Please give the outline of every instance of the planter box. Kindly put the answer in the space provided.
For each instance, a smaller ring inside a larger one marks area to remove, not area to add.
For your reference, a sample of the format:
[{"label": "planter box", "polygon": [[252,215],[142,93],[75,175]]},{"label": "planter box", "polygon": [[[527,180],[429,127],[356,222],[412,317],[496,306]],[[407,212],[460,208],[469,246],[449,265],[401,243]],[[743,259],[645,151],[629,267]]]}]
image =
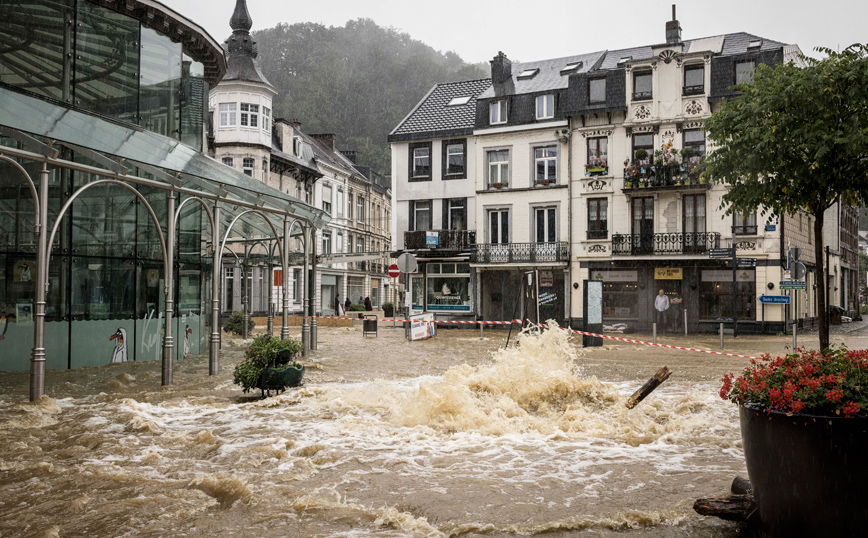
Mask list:
[{"label": "planter box", "polygon": [[741,429],[748,472],[764,528],[772,537],[817,536],[862,536],[868,526],[868,466],[865,462],[865,450],[868,445],[868,418],[852,418],[815,416],[803,414],[768,413],[760,406],[747,404],[739,408]]},{"label": "planter box", "polygon": [[283,391],[286,387],[297,386],[301,384],[305,369],[303,365],[298,369],[290,365],[282,369],[266,368],[261,375],[257,387],[263,392],[274,390],[278,392]]}]

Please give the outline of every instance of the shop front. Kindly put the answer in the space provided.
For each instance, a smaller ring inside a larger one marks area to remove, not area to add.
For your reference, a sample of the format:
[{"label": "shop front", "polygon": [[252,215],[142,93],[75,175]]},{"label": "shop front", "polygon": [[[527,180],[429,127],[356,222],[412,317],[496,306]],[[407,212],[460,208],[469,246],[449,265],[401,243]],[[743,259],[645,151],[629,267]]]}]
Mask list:
[{"label": "shop front", "polygon": [[469,263],[456,262],[452,261],[446,262],[419,262],[419,273],[411,275],[409,280],[410,286],[411,309],[414,313],[429,312],[454,316],[465,316],[472,315],[474,299],[473,287],[475,277]]}]

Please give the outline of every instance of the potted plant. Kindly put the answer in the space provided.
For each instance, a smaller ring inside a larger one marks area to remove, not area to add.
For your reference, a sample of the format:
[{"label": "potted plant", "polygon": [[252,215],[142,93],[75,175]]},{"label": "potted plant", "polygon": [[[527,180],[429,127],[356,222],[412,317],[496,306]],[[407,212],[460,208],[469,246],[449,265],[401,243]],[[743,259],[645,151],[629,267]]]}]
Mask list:
[{"label": "potted plant", "polygon": [[538,180],[538,184],[541,185],[548,185],[550,181],[551,180],[545,179],[540,179],[542,180]]},{"label": "potted plant", "polygon": [[868,478],[868,466],[863,464],[865,448],[868,444],[868,352],[833,348],[824,353],[801,349],[784,357],[753,359],[740,376],[724,375],[720,396],[739,405],[740,421],[746,464],[763,526],[773,536],[860,536],[868,524],[868,497],[864,486]]},{"label": "potted plant", "polygon": [[648,158],[648,154],[647,150],[646,150],[642,148],[636,150],[635,155],[635,159],[637,163],[641,163],[641,161],[643,161]]},{"label": "potted plant", "polygon": [[[242,335],[243,315],[241,311],[234,311],[229,317],[225,323],[223,329],[227,332],[239,335]],[[248,319],[248,331],[251,331],[255,328],[255,324],[252,319]]]},{"label": "potted plant", "polygon": [[266,334],[254,339],[245,352],[244,359],[235,366],[234,375],[234,383],[242,386],[243,392],[246,393],[254,388],[261,389],[263,398],[273,390],[280,392],[288,386],[296,386],[301,383],[305,367],[294,360],[302,348],[301,342],[291,339],[283,339]]},{"label": "potted plant", "polygon": [[354,303],[350,305],[349,310],[351,312],[358,312],[358,318],[363,320],[364,316],[364,312],[366,312],[365,307],[363,304],[358,304]]},{"label": "potted plant", "polygon": [[382,305],[383,313],[384,311],[384,316],[389,317],[393,317],[394,315],[394,304],[390,302],[387,302]]},{"label": "potted plant", "polygon": [[502,183],[492,183],[491,186],[492,187],[495,189],[499,189],[502,187]]}]

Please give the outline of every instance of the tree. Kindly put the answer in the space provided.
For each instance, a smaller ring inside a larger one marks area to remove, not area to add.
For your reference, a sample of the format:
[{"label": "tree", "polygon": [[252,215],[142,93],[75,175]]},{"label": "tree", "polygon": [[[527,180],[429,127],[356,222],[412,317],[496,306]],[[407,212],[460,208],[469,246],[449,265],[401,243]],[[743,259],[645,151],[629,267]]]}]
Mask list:
[{"label": "tree", "polygon": [[[868,60],[868,47],[856,44],[840,52],[822,48],[816,50],[828,56],[821,60],[803,57],[804,68],[788,62],[774,67],[759,66],[752,83],[738,87],[742,95],[723,103],[706,123],[709,141],[716,147],[705,162],[705,173],[714,181],[727,185],[728,191],[723,197],[722,206],[728,213],[757,211],[792,215],[801,209],[814,217],[814,244],[818,284],[826,281],[823,262],[824,211],[835,203],[868,205]],[[826,288],[820,284],[817,288],[820,348],[825,351],[829,346]]]}]

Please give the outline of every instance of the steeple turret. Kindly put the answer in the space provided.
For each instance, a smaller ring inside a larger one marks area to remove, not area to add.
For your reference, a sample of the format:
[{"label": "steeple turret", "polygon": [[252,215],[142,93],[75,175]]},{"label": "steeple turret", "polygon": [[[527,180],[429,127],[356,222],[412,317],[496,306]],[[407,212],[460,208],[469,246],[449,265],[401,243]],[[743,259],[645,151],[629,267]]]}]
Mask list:
[{"label": "steeple turret", "polygon": [[223,79],[224,81],[235,80],[260,83],[272,87],[260,70],[256,60],[258,53],[257,46],[250,33],[252,26],[252,19],[248,10],[246,0],[236,0],[236,5],[230,21],[230,26],[234,33],[225,41],[224,46],[227,53],[227,72]]}]

